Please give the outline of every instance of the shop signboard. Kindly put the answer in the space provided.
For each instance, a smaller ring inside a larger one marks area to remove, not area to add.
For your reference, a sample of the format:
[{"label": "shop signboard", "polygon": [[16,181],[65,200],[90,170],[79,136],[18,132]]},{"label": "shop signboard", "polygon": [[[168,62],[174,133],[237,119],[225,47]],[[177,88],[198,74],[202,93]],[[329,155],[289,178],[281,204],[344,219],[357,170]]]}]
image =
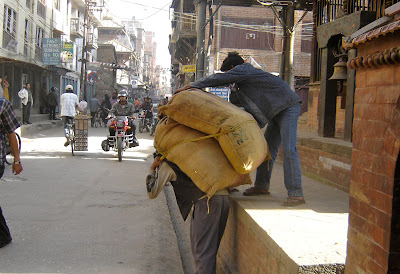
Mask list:
[{"label": "shop signboard", "polygon": [[223,87],[221,88],[209,88],[209,92],[214,94],[226,100],[227,101],[229,101],[230,88],[228,87]]},{"label": "shop signboard", "polygon": [[58,65],[60,64],[61,44],[61,39],[59,38],[43,38],[43,56],[42,60],[44,65]]},{"label": "shop signboard", "polygon": [[63,45],[63,49],[61,54],[62,62],[67,63],[71,63],[73,62],[74,52],[74,43],[72,42],[64,42]]}]

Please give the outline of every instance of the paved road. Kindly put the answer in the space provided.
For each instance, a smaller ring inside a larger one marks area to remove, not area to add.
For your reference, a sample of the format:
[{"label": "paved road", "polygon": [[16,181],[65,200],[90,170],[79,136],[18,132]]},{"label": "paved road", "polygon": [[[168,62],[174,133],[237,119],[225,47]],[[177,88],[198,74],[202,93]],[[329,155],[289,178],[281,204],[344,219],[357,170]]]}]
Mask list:
[{"label": "paved road", "polygon": [[145,190],[144,181],[149,165],[147,158],[153,153],[152,140],[148,133],[138,133],[139,147],[131,149],[123,155],[123,162],[118,162],[115,152],[103,152],[100,145],[106,133],[105,128],[97,129],[89,128],[89,152],[76,152],[76,156],[72,156],[69,148],[63,148],[64,139],[61,128],[55,128],[27,138],[23,138],[22,157],[24,171],[18,176],[12,175],[9,166],[0,183],[0,203],[13,236],[13,243],[0,250],[0,273],[7,273],[183,273],[176,237],[171,222],[165,196],[161,195],[155,200],[148,200]]}]

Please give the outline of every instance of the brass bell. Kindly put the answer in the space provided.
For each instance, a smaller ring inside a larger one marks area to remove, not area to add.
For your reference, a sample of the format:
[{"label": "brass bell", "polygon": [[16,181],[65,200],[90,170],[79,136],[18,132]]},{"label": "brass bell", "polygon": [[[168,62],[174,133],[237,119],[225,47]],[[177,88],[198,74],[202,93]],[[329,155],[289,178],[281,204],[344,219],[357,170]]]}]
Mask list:
[{"label": "brass bell", "polygon": [[331,80],[347,80],[347,71],[346,62],[345,62],[340,58],[338,62],[334,64],[334,70],[333,75],[328,79]]}]

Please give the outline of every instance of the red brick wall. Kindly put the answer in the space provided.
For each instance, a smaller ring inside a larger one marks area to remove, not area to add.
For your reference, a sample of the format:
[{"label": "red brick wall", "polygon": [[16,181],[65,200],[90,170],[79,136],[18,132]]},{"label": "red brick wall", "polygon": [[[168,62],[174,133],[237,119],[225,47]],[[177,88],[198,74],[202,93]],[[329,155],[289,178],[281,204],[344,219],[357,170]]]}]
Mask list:
[{"label": "red brick wall", "polygon": [[[351,163],[349,224],[346,266],[346,273],[386,273],[388,268],[388,259],[390,240],[390,233],[394,172],[396,161],[398,157],[400,142],[400,111],[395,107],[400,94],[400,64],[382,66],[377,69],[371,69],[357,70],[356,77],[356,87],[354,109],[353,138],[353,147]],[[358,49],[358,56],[364,56],[371,53],[378,52],[398,46],[400,37],[398,31],[396,36],[390,34],[360,45]]]},{"label": "red brick wall", "polygon": [[299,266],[283,252],[279,246],[270,237],[267,232],[260,227],[245,211],[238,203],[235,199],[231,199],[230,213],[226,227],[217,256],[217,273],[299,273]]},{"label": "red brick wall", "polygon": [[340,140],[336,140],[332,142],[328,142],[321,137],[300,136],[303,134],[299,134],[297,148],[300,160],[301,169],[303,174],[327,184],[347,192],[349,191],[351,160],[351,143]]},{"label": "red brick wall", "polygon": [[[215,27],[211,56],[215,56],[214,65],[215,70],[219,69],[228,52],[237,51],[242,55],[247,55],[252,56],[267,72],[279,72],[280,62],[282,47],[282,34],[280,30],[277,30],[275,34],[274,45],[274,50],[262,50],[240,49],[224,48],[218,47],[218,29]],[[251,18],[272,18],[275,26],[281,26],[271,9],[266,7],[244,7],[222,6],[218,12],[222,17],[230,17]],[[294,46],[294,74],[297,76],[310,76],[311,53],[307,53],[301,52],[301,36],[302,22],[312,22],[312,13],[308,13],[306,16],[296,29],[299,32],[294,32],[296,36]],[[298,22],[304,11],[296,11],[295,16],[295,22]],[[208,36],[209,31],[207,27],[206,32],[206,37]],[[219,57],[217,63],[217,52],[220,52]],[[205,44],[207,45],[208,39],[206,38]],[[216,15],[217,20],[222,20]]]}]

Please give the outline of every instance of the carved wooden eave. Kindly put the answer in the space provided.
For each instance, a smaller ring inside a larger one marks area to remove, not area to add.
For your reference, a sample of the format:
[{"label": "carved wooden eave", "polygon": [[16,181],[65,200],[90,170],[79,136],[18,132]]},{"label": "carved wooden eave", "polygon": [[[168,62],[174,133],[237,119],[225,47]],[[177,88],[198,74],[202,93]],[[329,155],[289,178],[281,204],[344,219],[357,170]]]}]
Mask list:
[{"label": "carved wooden eave", "polygon": [[[393,34],[400,34],[400,2],[385,9],[385,16],[371,23],[349,37],[344,37],[342,45],[345,49],[357,48],[360,45],[378,38],[381,37]],[[358,56],[347,61],[347,68],[356,70],[367,69],[373,69],[381,67],[400,63],[400,47],[395,47],[377,52],[364,56]]]}]

